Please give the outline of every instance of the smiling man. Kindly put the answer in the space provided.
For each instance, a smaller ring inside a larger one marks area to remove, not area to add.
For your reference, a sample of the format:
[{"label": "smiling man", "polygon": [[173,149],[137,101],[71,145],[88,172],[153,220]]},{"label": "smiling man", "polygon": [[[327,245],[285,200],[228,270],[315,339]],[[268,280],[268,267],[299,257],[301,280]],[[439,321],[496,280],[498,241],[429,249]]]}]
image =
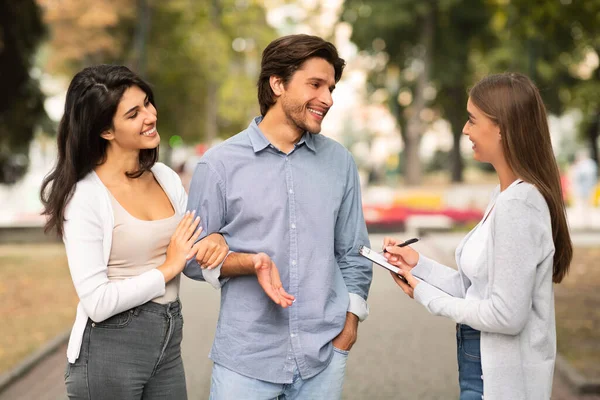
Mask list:
[{"label": "smiling man", "polygon": [[204,269],[192,260],[183,272],[192,279],[207,280],[216,287],[222,287],[220,316],[210,357],[214,361],[210,399],[272,399],[282,395],[287,399],[340,399],[348,354],[357,337],[358,322],[369,314],[366,300],[372,277],[372,264],[357,253],[361,245],[370,246],[362,212],[360,186],[356,166],[349,152],[338,143],[320,134],[322,121],[333,104],[332,93],[341,76],[345,62],[332,44],[318,37],[305,35],[292,35],[276,39],[264,50],[258,87],[258,97],[262,116],[254,119],[247,129],[207,152],[197,166],[190,188],[188,208],[199,212],[205,233],[221,233],[232,251],[222,265],[212,270]]}]

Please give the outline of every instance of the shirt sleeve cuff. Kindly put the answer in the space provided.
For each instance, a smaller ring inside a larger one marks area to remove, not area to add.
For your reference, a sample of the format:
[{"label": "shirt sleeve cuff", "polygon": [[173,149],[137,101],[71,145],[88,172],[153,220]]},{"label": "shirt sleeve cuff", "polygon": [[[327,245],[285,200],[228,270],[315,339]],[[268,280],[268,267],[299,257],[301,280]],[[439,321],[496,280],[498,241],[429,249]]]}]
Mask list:
[{"label": "shirt sleeve cuff", "polygon": [[358,295],[353,293],[349,293],[349,305],[347,311],[352,313],[356,315],[359,319],[360,322],[364,321],[368,317],[369,313],[369,307],[366,301],[362,297]]},{"label": "shirt sleeve cuff", "polygon": [[216,267],[212,269],[202,269],[202,274],[205,281],[211,284],[212,287],[218,290],[229,280],[229,277],[220,278],[221,269],[224,263],[227,258],[233,251],[229,251],[221,263]]}]

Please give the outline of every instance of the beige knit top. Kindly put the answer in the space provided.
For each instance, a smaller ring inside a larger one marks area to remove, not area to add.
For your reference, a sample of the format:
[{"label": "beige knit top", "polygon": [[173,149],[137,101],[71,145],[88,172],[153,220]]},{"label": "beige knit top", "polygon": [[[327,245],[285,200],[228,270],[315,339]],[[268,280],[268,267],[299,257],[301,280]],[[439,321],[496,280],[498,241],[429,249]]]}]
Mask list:
[{"label": "beige knit top", "polygon": [[[170,239],[182,217],[176,211],[173,216],[164,219],[149,221],[137,219],[127,212],[115,198],[110,194],[114,215],[114,223],[112,243],[108,265],[108,280],[121,280],[137,276],[161,265],[166,260],[166,252]],[[164,295],[153,299],[152,301],[163,304],[177,300],[180,284],[180,274],[166,284]]]}]

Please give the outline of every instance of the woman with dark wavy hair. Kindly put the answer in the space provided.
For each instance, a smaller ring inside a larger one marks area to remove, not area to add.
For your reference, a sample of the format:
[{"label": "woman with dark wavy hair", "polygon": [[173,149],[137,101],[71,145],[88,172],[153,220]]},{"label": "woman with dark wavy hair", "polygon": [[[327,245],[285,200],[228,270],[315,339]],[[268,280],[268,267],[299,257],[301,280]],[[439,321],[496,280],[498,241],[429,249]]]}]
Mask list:
[{"label": "woman with dark wavy hair", "polygon": [[46,231],[54,230],[63,237],[72,279],[80,301],[67,352],[68,363],[65,378],[69,399],[187,399],[185,378],[180,348],[183,322],[178,294],[181,273],[188,259],[201,254],[200,264],[211,269],[223,261],[228,249],[221,237],[200,241],[199,218],[186,211],[187,195],[177,174],[165,165],[157,162],[160,138],[156,127],[157,114],[152,91],[149,85],[125,66],[99,65],[83,69],[74,77],[68,89],[64,113],[58,132],[58,158],[56,166],[43,181],[41,195],[47,217]]},{"label": "woman with dark wavy hair", "polygon": [[423,305],[433,314],[447,317],[457,322],[457,337],[460,395],[461,400],[485,399],[546,400],[551,396],[556,349],[556,336],[553,283],[560,283],[567,273],[572,257],[572,247],[565,211],[558,168],[552,148],[545,107],[538,90],[530,79],[518,72],[487,76],[470,90],[467,106],[468,119],[462,131],[473,144],[474,157],[477,161],[491,163],[497,173],[500,183],[495,190],[482,220],[462,241],[456,251],[457,271],[434,261],[407,247],[397,247],[396,239],[384,238],[387,259],[401,269],[400,274],[406,278],[408,285],[396,275],[391,274],[403,291]]}]

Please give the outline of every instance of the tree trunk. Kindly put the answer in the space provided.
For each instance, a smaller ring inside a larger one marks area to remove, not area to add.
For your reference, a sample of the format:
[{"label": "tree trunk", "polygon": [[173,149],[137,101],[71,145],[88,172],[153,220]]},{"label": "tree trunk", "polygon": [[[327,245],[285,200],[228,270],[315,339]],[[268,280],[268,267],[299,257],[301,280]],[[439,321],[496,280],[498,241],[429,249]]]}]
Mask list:
[{"label": "tree trunk", "polygon": [[145,78],[146,76],[146,45],[150,30],[151,22],[151,10],[147,0],[137,0],[137,11],[138,17],[135,32],[134,47],[132,64],[132,68],[136,73]]},{"label": "tree trunk", "polygon": [[452,128],[453,132],[453,147],[451,151],[451,155],[450,159],[451,165],[450,167],[451,171],[451,182],[456,183],[463,182],[463,174],[464,164],[460,148],[460,143],[462,135],[461,128],[457,131],[455,126],[453,124]]},{"label": "tree trunk", "polygon": [[421,113],[425,108],[427,102],[424,95],[425,90],[430,80],[430,76],[433,46],[434,26],[434,3],[429,1],[429,6],[424,18],[421,34],[420,44],[422,48],[421,60],[422,64],[422,69],[417,79],[415,90],[413,103],[410,107],[410,115],[407,122],[406,132],[403,136],[405,140],[404,144],[405,178],[405,184],[410,185],[416,185],[421,183],[422,177],[422,167],[419,153],[421,136],[424,129],[424,125],[421,117]]},{"label": "tree trunk", "polygon": [[450,160],[451,182],[462,182],[464,165],[460,147],[460,143],[462,136],[462,132],[465,121],[464,114],[464,108],[466,105],[468,97],[464,87],[458,86],[450,90],[451,95],[455,102],[447,107],[446,108],[446,115],[451,127],[453,139],[453,146],[451,151]]},{"label": "tree trunk", "polygon": [[205,115],[205,121],[204,142],[210,146],[218,134],[218,103],[217,99],[218,93],[218,83],[211,81],[207,83]]},{"label": "tree trunk", "polygon": [[600,135],[600,109],[598,109],[591,123],[588,128],[587,137],[589,141],[590,154],[591,158],[595,161],[598,166],[599,162],[599,157],[597,145],[598,138]]},{"label": "tree trunk", "polygon": [[[205,143],[210,147],[218,134],[218,98],[219,79],[218,74],[209,74],[207,83],[205,107],[205,129],[203,137]],[[215,30],[222,28],[220,23],[221,15],[221,10],[219,0],[210,0],[210,6],[209,13],[211,17],[211,24]],[[215,66],[213,72],[218,68]]]}]

